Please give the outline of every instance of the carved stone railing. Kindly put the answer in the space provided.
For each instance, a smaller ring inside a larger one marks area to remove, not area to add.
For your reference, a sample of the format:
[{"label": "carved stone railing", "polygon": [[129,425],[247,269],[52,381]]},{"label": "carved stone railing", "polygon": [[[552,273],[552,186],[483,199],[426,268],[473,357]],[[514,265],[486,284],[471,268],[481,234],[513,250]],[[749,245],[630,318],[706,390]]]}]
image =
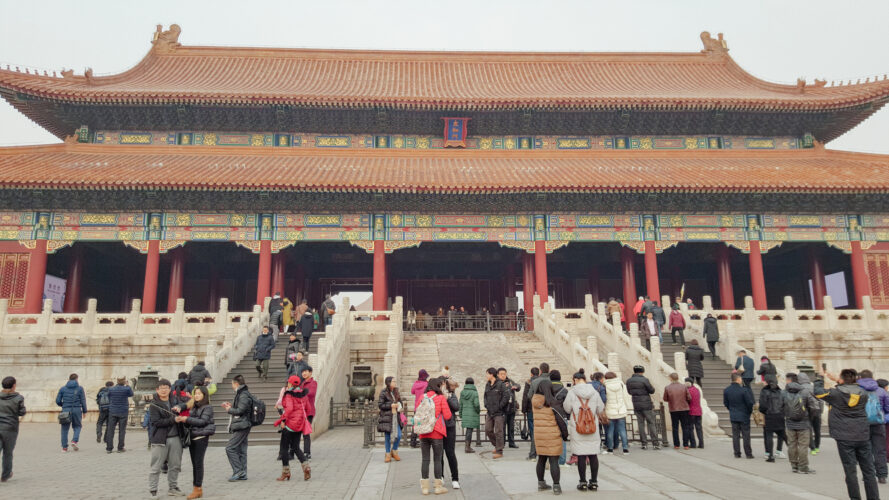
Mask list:
[{"label": "carved stone railing", "polygon": [[[351,329],[353,324],[349,315],[334,315],[332,322],[325,330],[325,336],[317,341],[318,353],[309,355],[309,363],[313,368],[313,374],[318,384],[318,391],[316,397],[316,416],[313,420],[313,430],[316,435],[327,430],[330,424],[330,401],[339,402],[348,402],[348,393],[346,376],[349,372],[351,367],[350,358]],[[349,300],[347,296],[343,301],[342,310],[349,311]]]}]

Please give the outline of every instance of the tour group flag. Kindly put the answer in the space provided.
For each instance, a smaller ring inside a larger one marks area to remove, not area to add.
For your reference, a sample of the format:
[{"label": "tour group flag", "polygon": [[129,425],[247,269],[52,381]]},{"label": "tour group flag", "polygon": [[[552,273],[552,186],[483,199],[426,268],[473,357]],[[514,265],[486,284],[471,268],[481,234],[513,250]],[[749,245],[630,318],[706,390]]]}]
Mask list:
[{"label": "tour group flag", "polygon": [[444,141],[443,147],[466,147],[467,123],[471,118],[465,117],[446,117],[442,118],[445,122]]}]

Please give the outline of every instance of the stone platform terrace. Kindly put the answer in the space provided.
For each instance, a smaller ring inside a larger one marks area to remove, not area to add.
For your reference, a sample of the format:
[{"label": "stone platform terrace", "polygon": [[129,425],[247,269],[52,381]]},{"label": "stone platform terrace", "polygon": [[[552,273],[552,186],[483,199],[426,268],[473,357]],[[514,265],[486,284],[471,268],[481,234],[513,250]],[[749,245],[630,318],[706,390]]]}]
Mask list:
[{"label": "stone platform terrace", "polygon": [[[599,492],[583,493],[576,491],[577,469],[562,468],[563,498],[636,499],[737,499],[741,498],[822,499],[845,498],[845,486],[834,442],[825,438],[821,453],[810,461],[819,474],[810,476],[792,474],[786,459],[770,465],[763,460],[762,441],[754,441],[755,460],[733,459],[730,439],[708,439],[705,450],[675,451],[644,451],[632,446],[630,456],[600,456]],[[288,484],[274,481],[280,471],[276,446],[250,446],[248,482],[226,483],[230,470],[222,448],[210,448],[205,461],[205,498],[240,498],[273,499],[298,497],[324,499],[419,499],[420,450],[402,449],[402,462],[383,464],[383,448],[363,449],[361,427],[340,428],[326,433],[313,443],[313,478],[307,483],[295,476]],[[21,430],[15,455],[14,478],[0,486],[0,498],[130,499],[147,497],[148,454],[145,431],[128,431],[126,454],[106,454],[103,446],[92,441],[94,427],[85,426],[79,452],[62,453],[59,448],[57,424],[24,423]],[[490,445],[483,445],[475,456],[458,452],[463,489],[436,497],[443,499],[499,499],[550,498],[552,493],[537,493],[533,463],[523,459],[527,454],[527,443],[518,450],[508,450],[503,460],[492,461]],[[191,491],[191,464],[185,452],[179,488]],[[160,498],[166,496],[166,477],[161,478]],[[884,494],[889,495],[888,487],[880,486]]]}]

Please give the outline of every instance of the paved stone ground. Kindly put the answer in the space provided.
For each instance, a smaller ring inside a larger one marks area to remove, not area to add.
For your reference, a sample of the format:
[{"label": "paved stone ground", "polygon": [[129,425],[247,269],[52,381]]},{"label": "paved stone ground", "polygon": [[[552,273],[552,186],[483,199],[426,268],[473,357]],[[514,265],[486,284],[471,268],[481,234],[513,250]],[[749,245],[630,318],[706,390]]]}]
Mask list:
[{"label": "paved stone ground", "polygon": [[[811,476],[792,474],[787,459],[770,464],[763,461],[762,440],[754,441],[755,460],[732,458],[730,439],[708,439],[705,450],[675,451],[671,449],[643,451],[632,446],[630,456],[600,456],[599,490],[596,494],[577,492],[577,470],[572,467],[560,469],[565,498],[632,498],[636,500],[671,498],[676,500],[762,498],[830,499],[846,497],[842,471],[833,441],[825,438],[821,454],[810,459],[818,474]],[[222,448],[212,448],[208,451],[204,486],[206,498],[242,498],[273,499],[297,496],[301,498],[419,499],[420,450],[401,449],[402,461],[385,464],[383,448],[362,449],[362,428],[350,427],[333,430],[313,442],[313,478],[307,483],[296,477],[286,484],[274,481],[280,471],[276,447],[252,446],[249,451],[249,481],[234,483],[225,482],[231,471]],[[57,424],[23,424],[15,455],[15,475],[10,482],[0,485],[0,498],[55,498],[78,499],[147,498],[147,470],[149,458],[144,431],[128,432],[126,454],[106,454],[103,446],[87,439],[94,434],[84,431],[80,452],[60,453]],[[524,460],[528,445],[522,442],[520,450],[507,450],[504,459],[492,461],[490,445],[483,445],[477,454],[466,455],[458,447],[462,490],[452,490],[441,499],[517,499],[550,497],[551,493],[537,493],[534,463]],[[191,468],[186,455],[179,488],[191,491]],[[165,476],[161,477],[160,495],[166,494]],[[881,486],[885,497],[889,494],[889,488]],[[449,479],[447,464],[444,476]]]}]

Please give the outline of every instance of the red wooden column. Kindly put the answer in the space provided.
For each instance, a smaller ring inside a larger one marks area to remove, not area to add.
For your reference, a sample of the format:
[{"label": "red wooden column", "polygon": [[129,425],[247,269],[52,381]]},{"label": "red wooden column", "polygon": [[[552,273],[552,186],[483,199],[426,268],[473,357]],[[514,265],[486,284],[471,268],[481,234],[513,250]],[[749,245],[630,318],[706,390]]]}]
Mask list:
[{"label": "red wooden column", "polygon": [[142,314],[152,314],[156,312],[156,306],[159,264],[159,240],[149,240],[142,299]]},{"label": "red wooden column", "polygon": [[864,306],[863,301],[863,296],[870,296],[871,292],[865,266],[864,255],[862,250],[860,241],[851,241],[851,264],[853,279],[853,286],[856,302],[856,307],[861,310]]},{"label": "red wooden column", "polygon": [[525,313],[526,330],[533,330],[533,297],[535,289],[535,280],[534,259],[532,255],[528,253],[523,253],[523,306]]},{"label": "red wooden column", "polygon": [[283,297],[287,296],[284,289],[285,287],[285,267],[286,263],[285,254],[278,252],[280,253],[272,255],[272,268],[271,289],[272,293],[277,292]]},{"label": "red wooden column", "polygon": [[731,273],[731,258],[730,249],[723,244],[719,248],[717,256],[717,270],[720,299],[720,309],[735,309],[735,304],[733,290],[733,285]]},{"label": "red wooden column", "polygon": [[305,284],[305,267],[301,264],[297,264],[295,274],[295,286],[294,299],[293,303],[296,305],[300,304],[301,300],[306,297]]},{"label": "red wooden column", "polygon": [[656,303],[660,304],[661,300],[659,282],[655,241],[645,241],[645,251],[644,255],[646,282],[646,292],[650,299]]},{"label": "red wooden column", "polygon": [[46,272],[47,254],[47,239],[37,239],[35,248],[31,251],[30,255],[28,273],[25,296],[24,314],[36,314],[41,312],[43,297]]},{"label": "red wooden column", "polygon": [[548,282],[546,256],[546,242],[543,240],[537,240],[535,243],[535,254],[534,259],[535,281],[538,294],[540,298],[540,304],[541,308],[547,302],[548,296]]},{"label": "red wooden column", "polygon": [[766,310],[767,306],[766,289],[764,281],[764,277],[762,260],[760,242],[752,239],[749,243],[750,247],[749,261],[750,265],[751,283],[754,307],[757,310]]},{"label": "red wooden column", "polygon": [[258,270],[257,283],[257,292],[256,305],[264,306],[264,299],[270,296],[270,285],[271,263],[272,258],[271,249],[271,240],[262,240],[260,244],[260,249]]},{"label": "red wooden column", "polygon": [[599,294],[599,281],[600,277],[598,265],[593,265],[589,271],[588,277],[590,293],[592,300],[593,305],[595,308],[600,299]]},{"label": "red wooden column", "polygon": [[636,318],[633,312],[633,308],[637,300],[634,263],[635,257],[634,251],[626,247],[621,247],[621,264],[625,312],[625,316],[628,323],[636,323]]},{"label": "red wooden column", "polygon": [[385,241],[381,240],[374,240],[373,267],[373,300],[373,310],[378,311],[387,310],[387,300],[388,294],[387,289],[388,285],[387,281],[385,245]]},{"label": "red wooden column", "polygon": [[825,277],[820,257],[814,246],[809,248],[809,257],[810,273],[812,281],[812,288],[814,308],[819,310],[824,309],[824,297],[826,294],[826,284]]},{"label": "red wooden column", "polygon": [[[506,266],[506,271],[504,281],[504,293],[505,297],[514,297],[516,292],[515,287],[515,263],[511,263]],[[504,306],[505,309],[505,303]]]},{"label": "red wooden column", "polygon": [[71,260],[69,264],[65,299],[63,309],[63,313],[78,313],[80,308],[83,267],[83,247],[75,244],[72,250]]},{"label": "red wooden column", "polygon": [[171,313],[175,312],[177,299],[183,298],[185,257],[183,248],[178,248],[171,253],[171,261],[169,286],[167,312]]}]

